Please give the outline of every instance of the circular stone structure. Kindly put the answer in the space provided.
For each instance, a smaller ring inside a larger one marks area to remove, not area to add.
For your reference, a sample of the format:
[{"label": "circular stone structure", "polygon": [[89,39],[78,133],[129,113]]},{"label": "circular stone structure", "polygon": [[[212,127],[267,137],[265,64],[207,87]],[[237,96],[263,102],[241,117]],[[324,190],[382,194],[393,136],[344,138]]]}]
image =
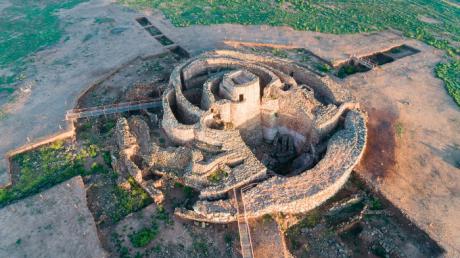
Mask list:
[{"label": "circular stone structure", "polygon": [[350,93],[327,76],[322,76],[289,60],[228,50],[218,50],[208,52],[188,60],[177,67],[171,74],[169,86],[163,95],[163,116],[161,126],[167,136],[176,146],[165,148],[154,145],[143,158],[151,173],[172,178],[201,192],[192,210],[178,208],[175,212],[178,216],[195,220],[218,223],[226,223],[236,220],[238,202],[234,193],[244,189],[242,196],[247,217],[256,217],[272,213],[300,213],[309,211],[333,196],[346,182],[352,170],[364,152],[366,140],[366,116]]}]

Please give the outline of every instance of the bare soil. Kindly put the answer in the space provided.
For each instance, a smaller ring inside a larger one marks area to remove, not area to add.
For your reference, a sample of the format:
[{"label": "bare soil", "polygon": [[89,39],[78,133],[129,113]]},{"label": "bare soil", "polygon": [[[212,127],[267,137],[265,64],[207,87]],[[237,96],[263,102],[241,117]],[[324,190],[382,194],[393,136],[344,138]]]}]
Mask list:
[{"label": "bare soil", "polygon": [[85,188],[81,177],[75,177],[37,195],[27,198],[20,202],[8,206],[0,210],[0,222],[2,226],[0,232],[0,257],[73,257],[77,254],[82,257],[107,257],[98,237],[94,221],[86,205],[86,199]]},{"label": "bare soil", "polygon": [[[412,224],[403,214],[380,195],[372,193],[369,188],[365,187],[364,183],[354,175],[342,190],[333,198],[310,213],[300,217],[301,222],[287,230],[286,235],[288,245],[291,252],[297,257],[302,257],[306,255],[310,257],[409,257],[437,257],[443,253],[442,249],[422,231]],[[351,204],[349,200],[361,195],[361,200]]]}]

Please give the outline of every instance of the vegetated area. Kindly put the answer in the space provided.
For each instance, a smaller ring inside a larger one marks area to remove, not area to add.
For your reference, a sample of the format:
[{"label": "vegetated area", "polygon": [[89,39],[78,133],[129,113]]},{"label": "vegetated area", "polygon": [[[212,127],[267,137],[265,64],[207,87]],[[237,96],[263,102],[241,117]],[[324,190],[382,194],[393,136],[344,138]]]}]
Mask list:
[{"label": "vegetated area", "polygon": [[[133,112],[94,118],[81,119],[76,122],[77,133],[75,141],[57,141],[13,157],[13,183],[11,187],[0,190],[0,207],[45,190],[74,176],[81,175],[85,184],[88,207],[93,216],[99,231],[99,236],[104,247],[113,257],[233,257],[239,247],[236,225],[212,225],[181,220],[173,216],[173,212],[176,207],[188,207],[197,197],[197,193],[190,188],[167,179],[162,181],[165,198],[164,206],[154,204],[152,198],[128,175],[113,170],[112,161],[118,159],[118,152],[115,139],[115,120],[120,116],[143,115],[138,112]],[[159,128],[151,134],[161,142]]]},{"label": "vegetated area", "polygon": [[[103,192],[108,199],[104,199],[104,206],[99,206],[105,209],[96,214],[96,219],[104,215],[109,221],[118,221],[126,215],[146,206],[152,202],[149,196],[130,178],[119,179],[117,174],[113,170],[111,164],[111,148],[113,133],[114,121],[105,119],[94,121],[84,121],[79,124],[76,141],[57,141],[34,150],[16,155],[12,159],[12,186],[0,190],[0,207],[44,190],[77,175],[83,176],[85,184],[92,185],[96,183],[105,187]],[[116,181],[122,182],[130,187],[122,187]],[[96,191],[90,188],[88,192]]]},{"label": "vegetated area", "polygon": [[26,67],[28,59],[31,55],[40,50],[59,42],[62,36],[62,30],[61,23],[56,15],[57,10],[71,8],[87,0],[65,0],[61,1],[51,0],[32,1],[16,0],[8,0],[4,2],[6,6],[3,10],[0,5],[0,96],[4,93],[11,94],[14,90],[13,84],[18,81],[25,79],[22,73]]},{"label": "vegetated area", "polygon": [[[446,51],[449,57],[447,67],[457,75],[459,71],[458,61],[460,53],[460,10],[457,3],[451,3],[452,0],[436,1],[421,0],[399,1],[386,1],[382,0],[372,1],[359,0],[351,1],[332,1],[314,0],[310,1],[298,0],[252,0],[238,1],[216,0],[212,1],[204,0],[174,0],[170,1],[152,0],[119,0],[119,2],[138,8],[159,8],[175,26],[187,26],[197,24],[221,24],[225,23],[248,24],[266,24],[275,26],[286,25],[298,30],[305,30],[338,34],[379,31],[391,28],[401,31],[405,36],[420,40],[432,46]],[[457,97],[460,93],[460,76],[454,77],[441,72],[439,67],[436,73],[439,78],[445,81],[448,92],[453,96],[457,104],[460,105]]]},{"label": "vegetated area", "polygon": [[[161,118],[161,110],[152,109],[147,111],[135,111],[96,117],[78,119],[75,123],[76,133],[75,139],[54,142],[12,157],[12,185],[5,189],[0,189],[0,207],[42,191],[74,176],[82,175],[85,186],[88,207],[94,218],[102,245],[113,257],[234,257],[239,247],[236,224],[224,225],[214,225],[181,220],[172,215],[175,207],[188,207],[196,201],[197,193],[191,188],[164,178],[156,178],[159,186],[165,194],[164,205],[156,205],[149,194],[129,175],[116,168],[119,157],[115,131],[117,119],[121,117],[140,116],[149,122],[149,115]],[[173,53],[168,53],[146,59],[138,59],[118,71],[106,80],[92,87],[78,102],[78,106],[82,108],[117,103],[145,98],[149,99],[158,97],[161,91],[167,84],[170,73],[176,64],[181,61],[181,57]],[[165,139],[158,125],[151,130],[151,137],[158,144],[165,144]]]},{"label": "vegetated area", "polygon": [[447,63],[438,64],[435,69],[436,73],[436,75],[444,81],[446,85],[446,87],[449,93],[454,99],[456,103],[460,105],[460,61],[458,58],[457,60]]},{"label": "vegetated area", "polygon": [[416,227],[398,210],[380,196],[370,191],[356,175],[352,175],[352,177],[338,194],[319,207],[298,218],[300,222],[286,230],[285,234],[289,251],[297,257],[437,257],[443,253],[442,249],[422,231]]}]

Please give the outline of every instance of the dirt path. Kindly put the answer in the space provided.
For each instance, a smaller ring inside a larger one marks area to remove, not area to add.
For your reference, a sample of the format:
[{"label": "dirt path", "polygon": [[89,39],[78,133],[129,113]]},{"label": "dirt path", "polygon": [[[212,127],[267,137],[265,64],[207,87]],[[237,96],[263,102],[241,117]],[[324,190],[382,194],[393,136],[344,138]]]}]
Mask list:
[{"label": "dirt path", "polygon": [[264,218],[257,220],[250,220],[249,224],[251,231],[252,240],[254,253],[254,257],[277,258],[281,258],[286,257],[286,252],[288,252],[285,248],[283,244],[282,234],[277,223],[274,219],[268,218]]},{"label": "dirt path", "polygon": [[[67,126],[64,120],[65,111],[74,107],[76,98],[90,85],[118,67],[139,56],[146,56],[160,53],[165,49],[156,41],[151,38],[134,20],[140,15],[104,0],[94,0],[87,3],[81,4],[75,8],[63,11],[59,14],[62,21],[68,23],[64,38],[68,37],[67,41],[63,42],[52,48],[38,53],[34,62],[29,69],[26,84],[31,89],[22,93],[14,103],[9,104],[5,108],[8,114],[7,118],[0,120],[0,185],[8,183],[7,168],[7,161],[3,158],[7,152],[28,143],[28,139],[34,141],[42,137],[64,130]],[[99,18],[99,23],[95,20]]]}]

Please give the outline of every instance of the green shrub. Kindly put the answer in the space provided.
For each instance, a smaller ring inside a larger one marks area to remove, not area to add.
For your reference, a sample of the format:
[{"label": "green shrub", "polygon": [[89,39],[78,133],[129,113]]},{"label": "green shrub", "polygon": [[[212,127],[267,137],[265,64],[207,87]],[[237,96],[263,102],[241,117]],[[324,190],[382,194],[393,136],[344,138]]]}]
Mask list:
[{"label": "green shrub", "polygon": [[210,182],[216,183],[221,182],[224,178],[228,176],[228,173],[222,169],[218,169],[212,173],[207,177]]},{"label": "green shrub", "polygon": [[199,240],[197,240],[192,243],[192,251],[194,255],[194,256],[203,257],[208,257],[209,255],[209,248],[207,243],[203,241]]},{"label": "green shrub", "polygon": [[396,123],[395,128],[396,135],[399,137],[403,137],[402,136],[404,132],[404,127],[402,123],[401,122],[397,122],[399,123]]},{"label": "green shrub", "polygon": [[103,159],[105,163],[108,167],[111,167],[112,159],[111,160],[111,155],[110,151],[104,151],[102,154]]},{"label": "green shrub", "polygon": [[369,208],[372,210],[379,210],[383,209],[383,205],[379,198],[375,197],[372,197],[370,201]]},{"label": "green shrub", "polygon": [[98,163],[94,162],[93,163],[91,166],[91,171],[93,174],[100,173],[107,173],[107,171],[104,166]]},{"label": "green shrub", "polygon": [[326,73],[330,72],[332,70],[331,66],[330,66],[327,64],[319,64],[315,67],[320,71]]},{"label": "green shrub", "polygon": [[171,225],[173,224],[173,220],[170,218],[169,214],[164,207],[160,205],[160,206],[157,207],[155,216],[153,217],[158,220],[163,221],[169,225]]},{"label": "green shrub", "polygon": [[304,227],[311,228],[312,228],[316,226],[321,220],[321,215],[319,211],[315,209],[307,213],[304,219],[300,222],[299,227],[302,228],[306,228]]},{"label": "green shrub", "polygon": [[131,176],[128,180],[131,189],[127,190],[117,185],[113,190],[113,200],[112,198],[113,206],[113,210],[110,210],[109,217],[115,222],[119,221],[127,215],[131,213],[139,210],[143,208],[152,203],[152,200],[148,193],[143,190],[135,181]]},{"label": "green shrub", "polygon": [[138,248],[147,246],[157,235],[158,233],[158,227],[154,226],[151,227],[153,228],[144,228],[139,231],[129,235],[130,242],[131,242],[133,246]]}]

